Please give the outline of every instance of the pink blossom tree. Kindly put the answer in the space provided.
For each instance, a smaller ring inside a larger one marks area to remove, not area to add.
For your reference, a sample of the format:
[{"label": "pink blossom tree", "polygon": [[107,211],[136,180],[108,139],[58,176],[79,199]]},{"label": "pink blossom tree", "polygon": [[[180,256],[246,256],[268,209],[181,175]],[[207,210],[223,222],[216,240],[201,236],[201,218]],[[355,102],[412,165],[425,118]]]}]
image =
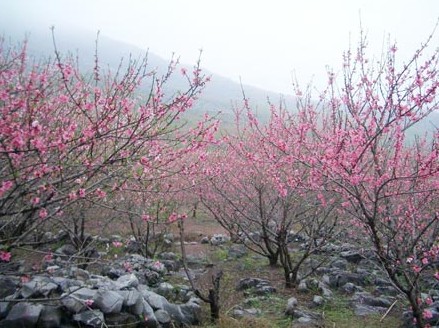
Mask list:
[{"label": "pink blossom tree", "polygon": [[[120,68],[117,72],[105,72],[100,69],[97,55],[93,74],[83,74],[72,58],[64,58],[56,51],[56,60],[37,64],[30,62],[26,53],[26,43],[19,49],[8,47],[5,42],[0,42],[0,192],[1,244],[13,247],[28,242],[31,233],[49,222],[67,222],[79,204],[117,210],[118,193],[142,192],[146,195],[153,195],[159,182],[163,185],[164,181],[183,171],[186,158],[193,152],[206,146],[213,139],[213,122],[208,116],[195,127],[186,127],[179,118],[192,107],[208,78],[202,74],[198,62],[192,72],[181,71],[187,82],[187,90],[165,95],[165,85],[176,68],[177,62],[172,60],[167,71],[162,77],[147,68],[147,58],[128,62],[125,69]],[[84,228],[84,218],[80,218],[72,229]]]},{"label": "pink blossom tree", "polygon": [[[304,261],[317,252],[331,240],[337,236],[335,229],[337,221],[334,210],[336,202],[324,205],[315,192],[302,183],[302,179],[310,173],[309,168],[294,159],[293,153],[287,156],[285,147],[288,142],[297,142],[296,151],[300,150],[299,138],[291,134],[288,125],[295,125],[295,121],[288,119],[289,113],[281,107],[272,106],[270,119],[266,124],[259,121],[245,98],[243,110],[236,112],[235,131],[224,137],[220,147],[208,157],[203,173],[208,176],[208,180],[200,193],[201,200],[212,216],[229,232],[233,240],[243,242],[248,249],[267,258],[270,265],[274,266],[280,263],[284,271],[286,287],[295,287],[299,272]],[[301,252],[291,256],[291,243],[296,235],[300,235],[306,242]],[[289,169],[295,167],[294,173]]]},{"label": "pink blossom tree", "polygon": [[[299,127],[303,129],[304,147],[297,159],[312,168],[307,184],[319,193],[324,181],[325,190],[330,190],[342,199],[340,212],[357,233],[358,239],[366,240],[373,249],[382,268],[396,288],[405,295],[410,304],[417,327],[423,327],[427,324],[423,314],[424,305],[420,293],[426,290],[425,278],[432,277],[437,269],[439,220],[438,200],[439,182],[439,135],[438,130],[428,135],[420,136],[415,140],[407,140],[408,130],[433,113],[438,111],[439,105],[438,93],[439,83],[438,65],[439,55],[438,50],[427,56],[427,41],[408,62],[398,65],[398,51],[396,45],[391,45],[379,61],[370,60],[366,55],[366,42],[363,37],[356,51],[348,51],[344,56],[343,71],[340,77],[332,72],[328,73],[328,88],[315,101],[310,90],[303,92],[297,84]],[[287,143],[287,147],[294,148],[296,143]]]}]

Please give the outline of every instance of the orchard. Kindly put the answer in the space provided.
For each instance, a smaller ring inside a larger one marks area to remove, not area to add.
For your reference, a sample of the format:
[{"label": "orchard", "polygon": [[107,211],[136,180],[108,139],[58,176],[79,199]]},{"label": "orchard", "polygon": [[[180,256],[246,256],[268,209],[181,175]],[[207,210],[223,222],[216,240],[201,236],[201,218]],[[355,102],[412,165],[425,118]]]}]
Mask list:
[{"label": "orchard", "polygon": [[[160,237],[178,223],[196,219],[199,210],[226,230],[234,243],[241,243],[251,252],[265,258],[270,267],[281,266],[286,288],[296,288],[299,280],[312,275],[327,260],[323,257],[307,272],[302,271],[303,264],[334,242],[349,242],[371,251],[379,268],[406,302],[412,312],[414,325],[426,328],[432,315],[425,294],[432,282],[437,285],[439,278],[439,130],[413,138],[408,135],[416,125],[439,111],[438,50],[431,52],[428,41],[405,62],[399,59],[397,45],[390,44],[378,61],[368,55],[367,41],[362,36],[356,48],[344,53],[341,73],[327,72],[328,81],[324,91],[316,92],[311,85],[303,91],[298,83],[294,84],[296,107],[289,109],[269,102],[269,120],[259,119],[244,93],[242,106],[235,109],[235,120],[232,128],[222,130],[217,120],[206,115],[187,125],[182,118],[196,103],[210,77],[204,75],[198,62],[192,70],[178,69],[178,61],[172,61],[163,77],[148,67],[146,58],[126,63],[115,72],[102,70],[97,54],[92,72],[83,72],[74,59],[55,51],[55,59],[37,62],[28,57],[25,41],[18,49],[0,42],[0,261],[13,262],[16,248],[40,245],[44,233],[60,228],[66,231],[81,260],[89,255],[90,229],[97,213],[104,212],[110,217],[104,224],[110,233],[113,222],[127,225],[143,256],[152,258],[161,252]],[[171,77],[179,73],[187,83],[187,88],[170,94],[166,87]],[[293,238],[303,238],[305,247],[299,252],[291,248]],[[215,292],[220,288],[218,275]]]}]

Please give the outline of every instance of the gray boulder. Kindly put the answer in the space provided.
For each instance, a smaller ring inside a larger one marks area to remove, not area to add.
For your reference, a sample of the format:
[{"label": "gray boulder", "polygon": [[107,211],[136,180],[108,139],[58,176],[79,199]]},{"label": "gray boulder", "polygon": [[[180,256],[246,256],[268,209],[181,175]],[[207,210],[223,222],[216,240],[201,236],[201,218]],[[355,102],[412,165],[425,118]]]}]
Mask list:
[{"label": "gray boulder", "polygon": [[2,328],[14,328],[18,327],[27,328],[34,328],[36,325],[43,309],[43,305],[39,304],[34,304],[23,302],[13,305],[6,318],[2,322]]},{"label": "gray boulder", "polygon": [[119,285],[119,289],[126,289],[134,287],[134,288],[138,286],[139,285],[139,281],[135,274],[128,274],[126,275],[120,276],[116,281]]},{"label": "gray boulder", "polygon": [[294,297],[292,297],[288,299],[286,308],[285,313],[287,315],[293,315],[294,313],[294,311],[298,305],[298,300]]},{"label": "gray boulder", "polygon": [[62,319],[65,315],[65,311],[59,306],[44,306],[39,319],[38,324],[40,327],[49,328],[56,328],[60,327]]},{"label": "gray boulder", "polygon": [[105,290],[99,290],[96,294],[94,299],[94,303],[104,314],[111,313],[118,313],[121,311],[124,301],[124,297],[115,291]]},{"label": "gray boulder", "polygon": [[73,316],[73,320],[83,324],[90,327],[101,327],[104,323],[104,315],[101,311],[97,310],[88,310],[83,312],[76,314]]},{"label": "gray boulder", "polygon": [[67,308],[67,310],[73,313],[78,313],[83,311],[87,308],[85,304],[85,300],[94,300],[97,290],[93,290],[88,288],[83,288],[77,289],[77,287],[71,287],[69,292],[68,289],[65,294],[62,295],[61,304]]}]

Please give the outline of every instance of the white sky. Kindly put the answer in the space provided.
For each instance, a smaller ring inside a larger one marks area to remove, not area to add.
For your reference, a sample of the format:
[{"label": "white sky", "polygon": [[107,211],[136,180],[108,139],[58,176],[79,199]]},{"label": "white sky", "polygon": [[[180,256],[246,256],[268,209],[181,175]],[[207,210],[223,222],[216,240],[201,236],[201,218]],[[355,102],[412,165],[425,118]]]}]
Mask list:
[{"label": "white sky", "polygon": [[[0,15],[24,23],[36,22],[46,26],[55,25],[58,30],[66,26],[80,26],[95,32],[100,29],[101,34],[137,45],[168,59],[173,52],[181,57],[181,61],[190,64],[195,63],[199,49],[203,49],[202,66],[216,73],[238,81],[240,76],[244,83],[283,93],[291,93],[291,78],[293,70],[304,85],[314,74],[317,81],[324,74],[326,65],[339,68],[342,52],[358,40],[361,19],[363,27],[367,32],[373,53],[380,54],[383,43],[390,34],[391,40],[396,40],[402,56],[407,58],[432,31],[439,16],[439,0],[248,0],[44,0],[0,0]],[[439,45],[437,36],[434,47]]]}]

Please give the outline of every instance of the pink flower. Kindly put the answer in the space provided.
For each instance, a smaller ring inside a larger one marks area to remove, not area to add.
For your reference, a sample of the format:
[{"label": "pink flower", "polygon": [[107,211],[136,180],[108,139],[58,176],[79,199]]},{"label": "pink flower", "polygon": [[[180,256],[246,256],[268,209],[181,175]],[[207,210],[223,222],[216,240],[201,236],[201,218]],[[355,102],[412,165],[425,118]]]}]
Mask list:
[{"label": "pink flower", "polygon": [[131,264],[129,262],[125,262],[124,261],[123,266],[126,272],[132,272],[133,269]]},{"label": "pink flower", "polygon": [[146,222],[152,222],[152,218],[151,216],[147,214],[143,214],[142,216],[142,220]]},{"label": "pink flower", "polygon": [[421,261],[423,265],[425,265],[429,264],[429,262],[428,258],[424,257],[424,259],[423,257]]},{"label": "pink flower", "polygon": [[425,302],[427,305],[431,305],[433,302],[433,300],[429,297],[428,296],[425,300]]},{"label": "pink flower", "polygon": [[33,205],[37,205],[40,201],[40,198],[38,197],[36,197],[32,199],[32,203]]},{"label": "pink flower", "polygon": [[102,199],[106,197],[106,192],[102,190],[99,187],[95,192],[97,196],[98,197]]},{"label": "pink flower", "polygon": [[433,318],[433,315],[431,311],[426,309],[423,312],[423,318],[427,320]]},{"label": "pink flower", "polygon": [[42,219],[46,218],[48,215],[48,213],[46,209],[44,208],[42,208],[39,212],[39,218]]},{"label": "pink flower", "polygon": [[84,198],[86,194],[86,193],[85,189],[81,188],[81,190],[80,188],[78,192],[79,196],[79,197]]},{"label": "pink flower", "polygon": [[413,266],[413,270],[415,273],[419,273],[421,271],[421,267],[417,266],[419,265],[415,265]]},{"label": "pink flower", "polygon": [[0,260],[4,262],[9,262],[11,258],[11,254],[10,252],[0,251]]},{"label": "pink flower", "polygon": [[168,221],[169,222],[171,223],[177,221],[178,219],[178,215],[174,212],[169,216]]},{"label": "pink flower", "polygon": [[114,247],[118,248],[124,245],[123,244],[123,243],[119,241],[113,241],[112,243]]},{"label": "pink flower", "polygon": [[182,75],[186,75],[187,73],[187,69],[185,68],[181,68],[181,73]]},{"label": "pink flower", "polygon": [[413,257],[408,257],[406,261],[407,265],[408,264],[412,263],[413,259]]},{"label": "pink flower", "polygon": [[91,299],[86,299],[84,302],[84,303],[87,307],[91,307],[93,304],[95,302]]},{"label": "pink flower", "polygon": [[45,260],[43,261],[51,261],[53,258],[53,254],[54,253],[50,252],[49,253],[45,255],[43,259]]},{"label": "pink flower", "polygon": [[28,283],[30,281],[30,277],[28,275],[24,275],[20,277],[20,280],[22,284]]},{"label": "pink flower", "polygon": [[164,265],[159,261],[157,261],[153,263],[152,267],[156,270],[160,271],[164,269]]},{"label": "pink flower", "polygon": [[3,181],[1,186],[0,189],[0,197],[7,191],[12,188],[13,184],[13,182],[11,181]]}]

